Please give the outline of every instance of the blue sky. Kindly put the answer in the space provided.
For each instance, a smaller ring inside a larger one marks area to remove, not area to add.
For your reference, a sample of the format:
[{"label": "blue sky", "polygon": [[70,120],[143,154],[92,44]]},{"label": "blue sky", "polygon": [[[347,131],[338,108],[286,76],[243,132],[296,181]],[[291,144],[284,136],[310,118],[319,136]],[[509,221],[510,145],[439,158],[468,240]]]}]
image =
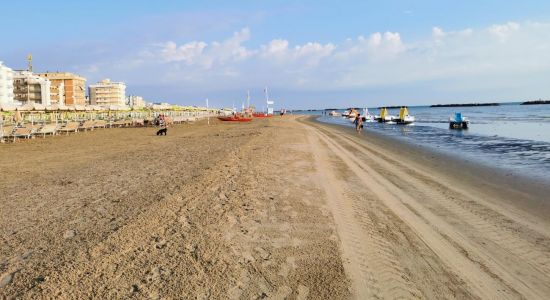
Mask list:
[{"label": "blue sky", "polygon": [[128,93],[142,95],[151,100],[185,104],[202,104],[207,96],[213,106],[230,106],[243,100],[247,89],[251,91],[252,101],[261,107],[263,87],[268,85],[278,107],[309,108],[443,103],[477,101],[512,101],[550,97],[550,86],[544,78],[550,78],[550,1],[200,1],[29,1],[3,3],[0,24],[4,30],[0,50],[0,61],[15,69],[25,68],[25,55],[33,52],[35,71],[57,70],[70,71],[87,77],[89,84],[106,77],[128,83]]}]

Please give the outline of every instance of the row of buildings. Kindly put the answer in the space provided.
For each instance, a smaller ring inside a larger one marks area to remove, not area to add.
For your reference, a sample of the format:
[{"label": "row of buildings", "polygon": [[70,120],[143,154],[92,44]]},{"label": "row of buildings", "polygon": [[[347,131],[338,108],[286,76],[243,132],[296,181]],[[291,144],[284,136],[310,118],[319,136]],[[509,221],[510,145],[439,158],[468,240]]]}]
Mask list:
[{"label": "row of buildings", "polygon": [[0,105],[17,106],[30,103],[34,103],[48,106],[56,104],[63,105],[83,105],[118,106],[145,107],[147,103],[141,96],[126,96],[126,85],[122,82],[114,82],[109,79],[105,79],[88,87],[88,96],[86,96],[86,78],[67,72],[55,72],[33,73],[31,68],[28,70],[13,70],[4,65],[0,60]]}]

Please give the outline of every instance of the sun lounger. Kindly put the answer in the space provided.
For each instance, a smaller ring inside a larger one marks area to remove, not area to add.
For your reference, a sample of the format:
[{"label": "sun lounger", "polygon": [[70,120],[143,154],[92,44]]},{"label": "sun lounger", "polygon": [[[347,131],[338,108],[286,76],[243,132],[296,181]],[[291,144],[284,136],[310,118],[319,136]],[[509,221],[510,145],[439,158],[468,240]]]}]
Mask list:
[{"label": "sun lounger", "polygon": [[65,132],[68,134],[70,133],[68,132],[73,132],[77,133],[80,125],[78,122],[70,122],[65,125],[65,126],[57,130],[61,132]]},{"label": "sun lounger", "polygon": [[127,122],[124,120],[117,120],[119,121],[115,121],[111,123],[111,127],[123,127],[127,125]]},{"label": "sun lounger", "polygon": [[87,120],[82,123],[82,125],[80,125],[79,129],[83,129],[85,131],[89,130],[93,130],[95,122],[91,120]]},{"label": "sun lounger", "polygon": [[14,143],[17,139],[18,138],[23,138],[28,139],[32,138],[32,133],[33,135],[34,129],[30,126],[28,127],[24,127],[16,128],[12,134],[11,135],[13,138]]},{"label": "sun lounger", "polygon": [[133,124],[131,125],[136,126],[145,126],[145,122],[144,119],[133,119],[132,122]]},{"label": "sun lounger", "polygon": [[8,140],[11,136],[14,130],[14,126],[3,126],[2,131],[1,133],[0,131],[0,141],[4,142],[4,139]]},{"label": "sun lounger", "polygon": [[52,136],[56,134],[58,125],[54,124],[49,124],[42,126],[39,130],[34,133],[34,135],[42,135],[44,139],[47,134],[51,134]]},{"label": "sun lounger", "polygon": [[186,122],[187,118],[187,117],[182,116],[178,116],[173,118],[173,123],[177,124],[181,124],[185,122]]},{"label": "sun lounger", "polygon": [[107,122],[104,120],[97,120],[95,121],[94,122],[94,128],[106,128],[107,126]]}]

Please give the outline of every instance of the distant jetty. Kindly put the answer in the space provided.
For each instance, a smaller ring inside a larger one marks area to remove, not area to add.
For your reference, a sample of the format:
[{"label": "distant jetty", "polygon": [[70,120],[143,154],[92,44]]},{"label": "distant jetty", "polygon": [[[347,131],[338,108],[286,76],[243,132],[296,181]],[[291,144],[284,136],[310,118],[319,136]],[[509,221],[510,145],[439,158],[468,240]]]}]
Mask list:
[{"label": "distant jetty", "polygon": [[380,109],[384,108],[389,109],[395,109],[404,107],[408,107],[406,106],[382,106],[384,107],[379,107],[376,109]]},{"label": "distant jetty", "polygon": [[465,104],[439,104],[429,106],[431,107],[468,107],[487,106],[498,106],[501,104],[497,103],[467,103]]},{"label": "distant jetty", "polygon": [[540,100],[527,101],[520,104],[523,105],[531,105],[546,104],[550,104],[550,100],[542,100],[538,99]]}]

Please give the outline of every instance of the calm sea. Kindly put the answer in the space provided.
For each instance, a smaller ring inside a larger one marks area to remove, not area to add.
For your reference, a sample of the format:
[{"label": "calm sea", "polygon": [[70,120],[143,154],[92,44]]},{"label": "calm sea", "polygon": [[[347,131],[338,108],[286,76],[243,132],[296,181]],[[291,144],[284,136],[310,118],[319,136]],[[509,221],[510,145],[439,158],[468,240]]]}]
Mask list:
[{"label": "calm sea", "polygon": [[[459,156],[491,166],[503,168],[513,172],[550,182],[550,105],[519,105],[519,103],[508,103],[497,106],[471,107],[433,108],[425,106],[409,107],[409,113],[416,117],[417,122],[412,125],[390,125],[378,123],[366,123],[367,131],[373,131],[449,154]],[[466,130],[449,130],[448,125],[449,117],[456,112],[460,112],[470,119],[470,128]],[[325,111],[297,111],[293,113],[319,115],[319,121],[348,126],[354,126],[351,122],[341,117],[331,117],[322,113]],[[369,112],[373,114],[379,114],[378,109],[370,107]],[[389,109],[390,114],[398,116],[398,109]],[[342,112],[346,109],[338,109]]]}]

